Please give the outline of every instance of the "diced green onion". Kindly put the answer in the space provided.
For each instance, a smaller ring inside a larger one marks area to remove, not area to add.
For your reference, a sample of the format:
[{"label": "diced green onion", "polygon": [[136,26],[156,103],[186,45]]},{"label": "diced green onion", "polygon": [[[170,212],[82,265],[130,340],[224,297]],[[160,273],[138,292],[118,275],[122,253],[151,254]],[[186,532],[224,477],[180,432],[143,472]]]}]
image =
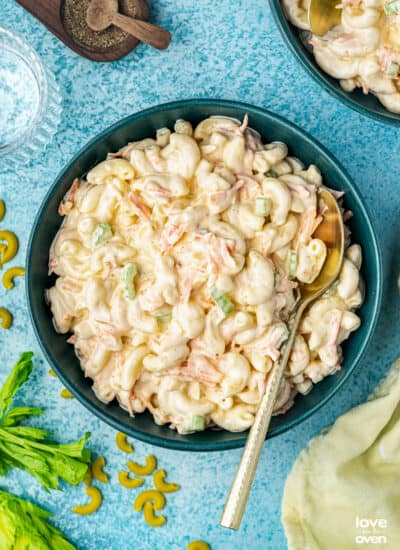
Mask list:
[{"label": "diced green onion", "polygon": [[160,324],[164,324],[170,321],[172,317],[172,316],[171,312],[165,312],[163,313],[159,313],[155,315],[155,316],[157,320]]},{"label": "diced green onion", "polygon": [[293,250],[289,250],[288,252],[287,259],[287,263],[288,279],[292,279],[296,276],[298,261],[297,253]]},{"label": "diced green onion", "polygon": [[260,216],[268,216],[270,212],[270,205],[271,207],[270,199],[265,197],[258,197],[256,198],[255,207],[255,213]]},{"label": "diced green onion", "polygon": [[207,234],[208,232],[209,234],[209,230],[207,228],[203,227],[199,227],[196,229],[196,233],[203,235]]},{"label": "diced green onion", "polygon": [[93,233],[92,238],[92,243],[94,247],[96,247],[108,241],[112,236],[112,232],[109,224],[107,223],[102,223],[98,224]]},{"label": "diced green onion", "polygon": [[272,169],[271,169],[267,172],[266,172],[265,176],[268,177],[276,178],[277,177],[277,173]]},{"label": "diced green onion", "polygon": [[384,4],[383,7],[384,11],[386,15],[393,15],[400,14],[400,0],[391,0],[393,1]]},{"label": "diced green onion", "polygon": [[137,273],[137,267],[135,263],[129,263],[124,266],[122,272],[122,278],[124,287],[124,291],[125,295],[128,299],[133,299],[136,294],[134,283],[134,279]]},{"label": "diced green onion", "polygon": [[398,76],[400,67],[399,64],[393,61],[391,61],[388,66],[385,72],[385,74],[392,77],[396,77]]},{"label": "diced green onion", "polygon": [[192,417],[190,428],[191,431],[201,431],[205,430],[206,425],[205,421],[205,417],[200,415],[196,415]]},{"label": "diced green onion", "polygon": [[212,287],[210,294],[214,300],[225,316],[229,315],[234,309],[234,305],[227,295],[223,292],[219,290],[215,287]]},{"label": "diced green onion", "polygon": [[324,292],[323,296],[325,297],[333,295],[337,293],[337,288],[339,284],[339,280],[337,280]]}]

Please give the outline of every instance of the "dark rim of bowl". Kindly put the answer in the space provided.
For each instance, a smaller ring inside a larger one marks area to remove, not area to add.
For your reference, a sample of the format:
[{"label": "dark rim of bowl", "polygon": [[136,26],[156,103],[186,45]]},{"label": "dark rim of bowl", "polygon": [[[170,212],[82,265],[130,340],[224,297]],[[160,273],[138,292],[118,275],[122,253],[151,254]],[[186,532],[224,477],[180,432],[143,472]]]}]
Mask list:
[{"label": "dark rim of bowl", "polygon": [[322,75],[314,64],[293,41],[293,36],[296,31],[292,24],[287,19],[279,0],[269,0],[270,7],[276,24],[287,46],[299,63],[312,78],[316,82],[329,94],[343,103],[348,107],[362,115],[379,122],[383,124],[388,124],[394,126],[400,126],[400,116],[387,110],[387,114],[376,112],[367,107],[362,106],[358,102],[351,94],[339,88],[336,88],[329,80],[329,76],[320,68]]},{"label": "dark rim of bowl", "polygon": [[171,102],[151,107],[124,118],[106,129],[84,145],[62,170],[47,193],[36,215],[30,235],[27,249],[25,286],[28,299],[28,305],[30,317],[35,334],[45,358],[58,375],[63,384],[77,397],[80,402],[96,416],[116,429],[120,430],[137,439],[157,446],[176,450],[205,452],[230,450],[244,446],[248,432],[243,432],[243,438],[230,441],[206,442],[168,440],[156,435],[149,434],[121,424],[99,409],[97,405],[88,402],[83,394],[71,385],[67,377],[53,360],[39,332],[35,313],[32,308],[32,295],[33,289],[30,284],[31,277],[32,245],[35,238],[37,226],[45,210],[52,195],[70,168],[88,148],[107,137],[126,124],[152,114],[162,111],[186,107],[202,105],[212,108],[220,106],[241,110],[253,115],[266,115],[277,121],[304,141],[308,141],[316,150],[321,152],[329,161],[335,165],[354,192],[354,196],[365,219],[371,236],[376,263],[377,278],[376,283],[376,292],[373,308],[375,315],[369,326],[363,344],[360,348],[351,366],[334,387],[330,389],[324,398],[300,416],[268,433],[269,438],[281,434],[303,422],[326,404],[336,393],[350,377],[359,363],[367,348],[376,326],[379,315],[382,295],[382,259],[375,231],[371,221],[371,215],[368,209],[363,203],[359,189],[338,161],[324,146],[295,124],[268,110],[241,102],[221,99],[190,99]]}]

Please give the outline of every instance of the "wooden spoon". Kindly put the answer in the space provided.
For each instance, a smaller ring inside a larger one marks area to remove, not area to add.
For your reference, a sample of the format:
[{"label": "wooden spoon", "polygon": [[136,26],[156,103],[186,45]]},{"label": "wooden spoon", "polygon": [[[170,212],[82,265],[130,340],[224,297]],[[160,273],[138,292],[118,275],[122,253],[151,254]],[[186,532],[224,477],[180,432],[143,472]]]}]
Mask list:
[{"label": "wooden spoon", "polygon": [[322,200],[326,209],[323,215],[323,220],[314,233],[314,237],[319,238],[327,245],[327,258],[319,275],[313,283],[300,285],[300,299],[291,322],[290,333],[285,346],[281,362],[275,365],[267,381],[265,393],[261,401],[248,437],[237,472],[232,485],[220,522],[222,526],[238,530],[244,512],[259,459],[265,440],[274,406],[295,339],[296,332],[305,309],[309,305],[326,291],[338,277],[343,262],[344,246],[344,229],[342,216],[338,205],[332,194],[326,188],[320,187],[319,192],[319,199]]},{"label": "wooden spoon", "polygon": [[89,27],[95,31],[103,31],[111,25],[114,25],[134,36],[143,42],[152,46],[160,50],[166,49],[170,42],[171,36],[168,30],[162,28],[146,22],[123,15],[118,12],[118,0],[91,0],[86,13],[86,21]]}]

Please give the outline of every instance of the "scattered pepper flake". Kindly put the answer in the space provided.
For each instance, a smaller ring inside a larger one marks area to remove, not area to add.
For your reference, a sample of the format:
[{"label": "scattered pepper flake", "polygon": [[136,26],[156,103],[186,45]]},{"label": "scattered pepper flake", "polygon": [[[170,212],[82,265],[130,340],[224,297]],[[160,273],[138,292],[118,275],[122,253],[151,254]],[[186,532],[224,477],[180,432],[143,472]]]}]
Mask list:
[{"label": "scattered pepper flake", "polygon": [[51,369],[48,371],[49,375],[51,375],[53,377],[57,377],[57,375],[53,369]]}]

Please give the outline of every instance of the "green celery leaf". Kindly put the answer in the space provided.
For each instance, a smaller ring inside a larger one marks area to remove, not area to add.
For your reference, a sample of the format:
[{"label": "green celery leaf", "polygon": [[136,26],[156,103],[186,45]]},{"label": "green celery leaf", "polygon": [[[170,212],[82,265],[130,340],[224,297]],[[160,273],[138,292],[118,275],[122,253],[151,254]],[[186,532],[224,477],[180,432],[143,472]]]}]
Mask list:
[{"label": "green celery leaf", "polygon": [[44,412],[42,409],[31,407],[14,407],[7,412],[2,422],[2,426],[13,426],[26,419],[32,416],[36,416],[40,415]]},{"label": "green celery leaf", "polygon": [[[5,454],[8,459],[13,461],[14,466],[26,470],[36,477],[46,489],[57,489],[59,485],[59,478],[73,485],[78,485],[85,477],[90,461],[90,451],[89,454],[89,460],[83,460],[86,458],[83,447],[89,435],[87,433],[81,441],[67,445],[59,445],[52,443],[48,445],[46,441],[39,443],[35,441],[21,437],[17,437],[14,433],[10,433],[11,428],[5,429],[0,427],[0,456]],[[69,456],[65,451],[69,451],[72,456]]]},{"label": "green celery leaf", "polygon": [[5,456],[2,455],[0,450],[0,476],[6,476],[9,471],[13,468],[13,464],[11,460],[10,460]]},{"label": "green celery leaf", "polygon": [[39,453],[35,450],[28,449],[8,442],[0,441],[0,457],[3,453],[10,460],[12,460],[13,466],[27,471],[32,475],[42,484],[45,489],[57,489],[59,484],[57,473],[53,470],[50,469],[48,458],[43,453]]},{"label": "green celery leaf", "polygon": [[0,490],[0,548],[19,550],[76,550],[74,546],[66,540],[61,532],[46,521],[51,515],[50,513],[25,500]]},{"label": "green celery leaf", "polygon": [[60,444],[52,442],[48,443],[48,447],[50,447],[56,452],[61,452],[66,455],[73,457],[79,458],[85,462],[90,463],[91,455],[90,451],[84,448],[91,434],[87,431],[83,438],[75,442],[70,443],[66,444]]},{"label": "green celery leaf", "polygon": [[13,397],[17,391],[27,380],[33,368],[32,358],[33,354],[32,352],[23,352],[18,361],[11,371],[3,386],[0,391],[0,419],[3,417],[5,412],[11,405],[13,401]]},{"label": "green celery leaf", "polygon": [[7,428],[7,432],[20,437],[27,439],[35,440],[40,441],[44,440],[49,433],[48,431],[43,429],[26,426],[12,426]]},{"label": "green celery leaf", "polygon": [[60,444],[46,438],[50,433],[43,429],[20,425],[19,422],[31,416],[39,415],[44,411],[40,409],[31,407],[11,407],[15,393],[27,379],[32,369],[32,352],[26,352],[21,355],[19,360],[12,370],[0,392],[0,475],[5,475],[10,468],[15,467],[25,470],[35,477],[46,489],[58,489],[60,479],[74,485],[79,484],[85,477],[91,458],[91,451],[84,447],[91,433],[86,433],[84,437],[74,443]]},{"label": "green celery leaf", "polygon": [[[81,440],[67,444],[59,444],[49,440],[45,440],[41,442],[29,440],[26,441],[26,444],[33,448],[55,454],[56,453],[61,453],[73,457],[78,458],[88,463],[90,462],[91,454],[89,450],[84,448],[84,446],[90,436],[90,432],[87,432]],[[19,437],[11,431],[14,428],[8,429],[0,427],[0,442],[2,437],[17,444],[21,444]]]},{"label": "green celery leaf", "polygon": [[53,456],[49,454],[48,461],[50,469],[55,472],[58,476],[71,485],[78,485],[84,478],[88,469],[88,465],[74,458],[60,454],[58,454]]}]

